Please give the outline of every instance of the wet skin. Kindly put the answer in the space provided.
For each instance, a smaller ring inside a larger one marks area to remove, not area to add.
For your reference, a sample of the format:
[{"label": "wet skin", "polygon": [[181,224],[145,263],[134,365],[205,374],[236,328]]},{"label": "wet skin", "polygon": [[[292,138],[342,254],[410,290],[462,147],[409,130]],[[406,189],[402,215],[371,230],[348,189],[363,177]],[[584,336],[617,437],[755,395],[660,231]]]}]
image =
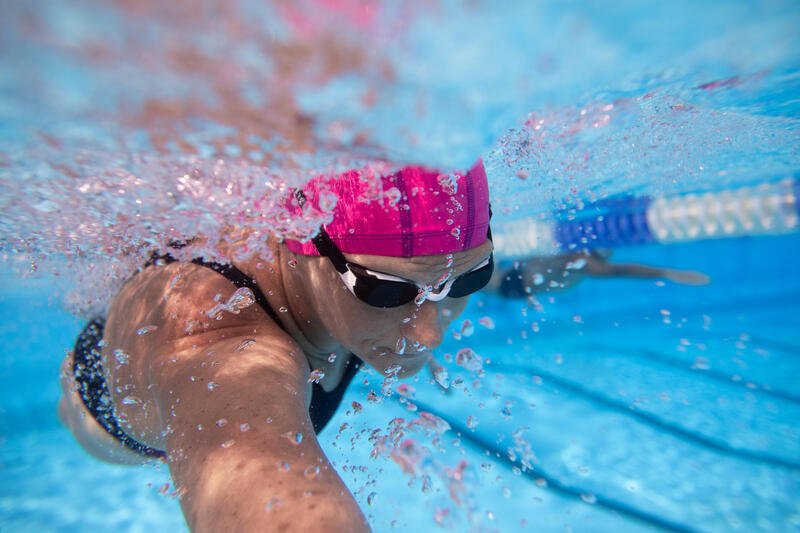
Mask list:
[{"label": "wet skin", "polygon": [[[469,298],[449,298],[387,309],[371,308],[349,293],[328,259],[296,255],[275,242],[276,262],[260,264],[258,260],[236,265],[256,281],[281,321],[282,329],[256,304],[235,313],[224,312],[218,320],[207,313],[219,300],[224,301],[236,290],[232,283],[209,269],[191,264],[174,264],[148,269],[129,280],[111,305],[105,330],[104,367],[118,416],[129,434],[144,444],[168,451],[170,469],[175,485],[185,492],[180,502],[192,531],[258,530],[268,523],[272,528],[311,531],[368,531],[362,512],[319,448],[307,411],[310,400],[309,365],[326,373],[320,384],[329,391],[340,381],[350,351],[382,374],[392,365],[400,365],[399,378],[413,375],[427,363],[431,349],[439,345],[450,322],[462,312]],[[445,275],[459,276],[481,263],[491,251],[491,243],[452,255],[452,265],[447,255],[403,259],[351,254],[347,258],[364,266],[424,284],[433,284]],[[69,372],[62,373],[66,395],[59,408],[62,417],[91,454],[115,462],[133,463],[141,460],[100,430],[72,390]],[[112,356],[117,349],[131,356],[123,365]],[[401,336],[408,347],[403,355],[394,351]],[[321,473],[310,478],[302,473],[317,466]],[[143,326],[158,326],[144,335],[137,332]],[[286,436],[303,434],[300,443]],[[338,353],[334,363],[327,362],[330,353]],[[276,497],[280,504],[265,505]],[[289,464],[289,471],[275,465]]]}]

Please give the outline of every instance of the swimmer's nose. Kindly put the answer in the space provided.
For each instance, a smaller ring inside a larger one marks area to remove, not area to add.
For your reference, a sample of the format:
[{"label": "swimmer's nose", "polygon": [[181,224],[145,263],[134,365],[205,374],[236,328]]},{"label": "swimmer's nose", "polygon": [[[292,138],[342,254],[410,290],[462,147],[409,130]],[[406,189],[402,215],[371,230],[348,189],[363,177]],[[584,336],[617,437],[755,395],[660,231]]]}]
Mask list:
[{"label": "swimmer's nose", "polygon": [[404,324],[402,330],[404,337],[413,343],[417,343],[431,349],[438,347],[443,341],[445,331],[449,323],[443,323],[442,316],[440,309],[441,303],[430,301],[428,300],[416,309],[414,314],[416,318]]}]

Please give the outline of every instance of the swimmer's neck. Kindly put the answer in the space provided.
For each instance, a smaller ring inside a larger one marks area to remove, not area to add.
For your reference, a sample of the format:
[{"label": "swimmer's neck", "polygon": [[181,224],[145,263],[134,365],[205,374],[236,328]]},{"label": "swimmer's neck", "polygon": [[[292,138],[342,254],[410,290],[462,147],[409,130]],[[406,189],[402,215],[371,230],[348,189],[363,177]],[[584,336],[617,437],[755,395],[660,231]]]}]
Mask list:
[{"label": "swimmer's neck", "polygon": [[[320,370],[326,375],[318,382],[326,390],[333,390],[341,379],[349,353],[327,332],[309,304],[309,297],[302,292],[308,284],[299,279],[299,274],[290,266],[291,252],[274,238],[270,238],[269,243],[275,259],[269,262],[256,258],[244,262],[237,266],[253,279],[261,289],[270,307],[275,311],[281,326],[302,350],[312,370]],[[333,352],[337,354],[333,361],[328,360]]]}]

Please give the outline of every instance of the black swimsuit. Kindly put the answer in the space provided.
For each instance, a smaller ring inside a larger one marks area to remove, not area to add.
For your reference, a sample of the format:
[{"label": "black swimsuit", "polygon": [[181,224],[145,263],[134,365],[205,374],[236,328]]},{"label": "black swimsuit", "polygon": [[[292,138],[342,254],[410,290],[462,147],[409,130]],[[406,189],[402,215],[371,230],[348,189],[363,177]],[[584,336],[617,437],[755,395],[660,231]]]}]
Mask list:
[{"label": "black swimsuit", "polygon": [[[73,357],[73,368],[79,393],[88,410],[105,430],[128,448],[144,456],[155,458],[165,458],[165,452],[144,445],[129,436],[120,425],[120,420],[115,415],[110,395],[101,364],[102,340],[105,321],[99,318],[90,322],[79,335],[74,348]],[[327,392],[317,383],[312,383],[312,395],[309,412],[315,433],[319,433],[334,415],[349,384],[355,375],[360,364],[360,360],[353,354],[346,363],[346,369],[341,381],[334,390]],[[195,259],[192,263],[212,269],[231,281],[238,288],[248,287],[253,293],[256,303],[283,329],[281,322],[255,281],[234,266]],[[169,263],[175,260],[169,256],[155,256],[147,265]]]}]

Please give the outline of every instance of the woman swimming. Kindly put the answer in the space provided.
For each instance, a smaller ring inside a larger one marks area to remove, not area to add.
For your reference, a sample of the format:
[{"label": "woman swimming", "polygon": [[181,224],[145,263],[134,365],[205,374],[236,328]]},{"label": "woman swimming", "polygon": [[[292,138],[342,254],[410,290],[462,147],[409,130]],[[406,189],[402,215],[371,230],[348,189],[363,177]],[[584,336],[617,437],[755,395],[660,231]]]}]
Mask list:
[{"label": "woman swimming", "polygon": [[369,528],[360,508],[322,452],[316,436],[334,412],[356,369],[363,361],[384,376],[409,377],[423,368],[449,325],[463,311],[469,295],[487,285],[493,270],[488,184],[480,161],[468,173],[443,174],[412,166],[380,179],[368,179],[357,172],[313,181],[289,200],[298,215],[309,209],[332,211],[332,218],[309,242],[270,240],[275,261],[263,265],[260,258],[228,265],[202,261],[176,262],[168,255],[155,255],[150,265],[129,280],[112,302],[107,317],[89,323],[62,369],[63,396],[58,413],[84,448],[98,458],[135,465],[153,457],[163,457],[180,492],[183,512],[191,531],[365,531]]},{"label": "woman swimming", "polygon": [[586,277],[605,278],[617,277],[647,279],[664,279],[675,283],[689,285],[704,285],[710,282],[710,277],[701,272],[634,263],[615,263],[608,261],[613,251],[609,249],[597,249],[593,250],[580,250],[542,257],[529,257],[516,261],[512,268],[498,271],[487,288],[507,298],[523,298],[535,293],[560,291],[572,288]]}]

